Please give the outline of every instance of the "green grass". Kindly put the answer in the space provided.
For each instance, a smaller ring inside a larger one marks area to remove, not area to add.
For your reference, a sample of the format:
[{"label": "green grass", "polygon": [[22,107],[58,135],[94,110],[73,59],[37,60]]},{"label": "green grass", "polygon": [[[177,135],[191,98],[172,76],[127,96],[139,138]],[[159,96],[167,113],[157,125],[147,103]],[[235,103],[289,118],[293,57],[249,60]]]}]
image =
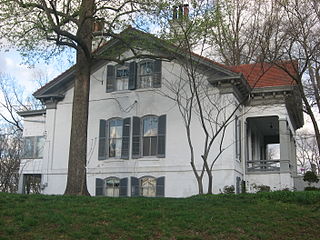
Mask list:
[{"label": "green grass", "polygon": [[275,192],[269,193],[234,195],[214,195],[196,196],[184,199],[156,198],[113,198],[91,197],[52,196],[38,195],[21,195],[0,193],[0,240],[10,239],[127,239],[140,240],[151,239],[185,240],[192,239],[277,239],[304,239],[309,240],[320,239],[320,192]]}]

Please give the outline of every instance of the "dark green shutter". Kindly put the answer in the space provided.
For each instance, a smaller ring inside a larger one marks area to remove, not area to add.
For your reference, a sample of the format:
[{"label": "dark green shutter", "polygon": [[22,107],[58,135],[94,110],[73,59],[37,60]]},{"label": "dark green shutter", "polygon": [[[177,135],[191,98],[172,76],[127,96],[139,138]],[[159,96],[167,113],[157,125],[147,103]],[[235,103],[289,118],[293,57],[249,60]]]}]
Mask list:
[{"label": "dark green shutter", "polygon": [[158,126],[158,157],[165,157],[165,153],[166,137],[166,115],[162,115],[159,117]]},{"label": "dark green shutter", "polygon": [[161,76],[162,66],[162,62],[161,60],[158,60],[154,61],[154,68],[153,83],[153,87],[158,88],[162,87],[161,86]]},{"label": "dark green shutter", "polygon": [[241,152],[242,154],[241,149],[242,136],[241,131],[241,120],[238,120],[239,128],[239,134],[238,132],[239,136],[239,145],[238,143],[239,147],[239,159],[241,162]]},{"label": "dark green shutter", "polygon": [[100,196],[104,195],[103,193],[104,181],[103,179],[97,178],[96,179],[96,196]]},{"label": "dark green shutter", "polygon": [[129,159],[129,154],[130,136],[130,129],[131,119],[129,118],[125,118],[123,121],[123,128],[122,141],[121,158],[124,159]]},{"label": "dark green shutter", "polygon": [[140,152],[141,146],[140,148],[141,131],[141,127],[140,118],[138,117],[133,117],[133,121],[132,140],[132,158],[139,158],[140,156]]},{"label": "dark green shutter", "polygon": [[127,194],[128,184],[128,178],[122,178],[121,180],[120,178],[120,183],[119,196],[121,197],[125,197],[129,194]]},{"label": "dark green shutter", "polygon": [[139,186],[139,179],[135,177],[131,177],[131,195],[132,197],[136,197],[140,195]]},{"label": "dark green shutter", "polygon": [[164,197],[165,189],[165,177],[160,177],[156,179],[156,196],[159,197]]},{"label": "dark green shutter", "polygon": [[107,68],[107,75],[106,88],[106,92],[111,92],[115,90],[115,67],[111,65],[108,65]]},{"label": "dark green shutter", "polygon": [[132,90],[136,89],[137,83],[137,63],[135,62],[130,62],[129,67],[129,87],[127,87],[131,90]]},{"label": "dark green shutter", "polygon": [[98,160],[104,160],[106,159],[107,147],[107,142],[106,129],[107,127],[106,120],[100,120],[99,135],[99,139],[98,156]]}]

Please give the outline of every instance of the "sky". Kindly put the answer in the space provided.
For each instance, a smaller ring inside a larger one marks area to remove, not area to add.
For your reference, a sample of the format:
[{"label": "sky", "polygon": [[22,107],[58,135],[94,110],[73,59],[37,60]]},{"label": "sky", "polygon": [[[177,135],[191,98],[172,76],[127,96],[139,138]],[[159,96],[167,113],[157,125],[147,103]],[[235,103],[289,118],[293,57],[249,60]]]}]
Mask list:
[{"label": "sky", "polygon": [[41,63],[34,66],[34,68],[22,64],[23,60],[20,55],[17,51],[11,50],[10,52],[6,52],[0,51],[0,73],[5,74],[10,76],[23,88],[26,95],[30,95],[40,86],[35,83],[35,72],[40,71],[47,75],[49,81],[61,73],[65,70],[70,67],[69,63],[62,61],[58,61],[56,60],[49,64]]}]

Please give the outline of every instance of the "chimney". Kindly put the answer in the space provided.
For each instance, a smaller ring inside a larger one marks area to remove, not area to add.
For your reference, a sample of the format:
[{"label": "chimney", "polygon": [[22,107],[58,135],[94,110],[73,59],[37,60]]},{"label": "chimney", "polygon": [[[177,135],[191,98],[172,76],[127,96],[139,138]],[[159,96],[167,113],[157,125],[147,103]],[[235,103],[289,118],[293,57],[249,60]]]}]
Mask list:
[{"label": "chimney", "polygon": [[105,44],[106,41],[103,35],[104,27],[105,22],[103,18],[98,18],[94,20],[92,28],[92,32],[95,33],[92,42],[92,51],[94,51],[104,44]]},{"label": "chimney", "polygon": [[186,18],[188,18],[189,14],[189,5],[188,4],[184,4],[183,7],[183,11],[185,19]]}]

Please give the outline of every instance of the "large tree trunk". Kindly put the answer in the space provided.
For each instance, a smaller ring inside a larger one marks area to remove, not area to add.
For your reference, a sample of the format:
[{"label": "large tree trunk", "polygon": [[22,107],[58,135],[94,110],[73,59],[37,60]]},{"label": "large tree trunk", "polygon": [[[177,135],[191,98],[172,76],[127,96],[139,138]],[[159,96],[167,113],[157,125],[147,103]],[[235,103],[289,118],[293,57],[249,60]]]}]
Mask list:
[{"label": "large tree trunk", "polygon": [[67,185],[65,194],[70,195],[90,195],[87,189],[86,170],[87,140],[88,107],[89,103],[90,78],[91,62],[92,29],[92,20],[94,1],[92,0],[83,0],[81,8],[82,10],[79,22],[77,37],[82,40],[82,44],[77,51],[76,73],[74,87],[74,93],[72,111],[72,120],[70,144],[69,155],[68,172]]}]

